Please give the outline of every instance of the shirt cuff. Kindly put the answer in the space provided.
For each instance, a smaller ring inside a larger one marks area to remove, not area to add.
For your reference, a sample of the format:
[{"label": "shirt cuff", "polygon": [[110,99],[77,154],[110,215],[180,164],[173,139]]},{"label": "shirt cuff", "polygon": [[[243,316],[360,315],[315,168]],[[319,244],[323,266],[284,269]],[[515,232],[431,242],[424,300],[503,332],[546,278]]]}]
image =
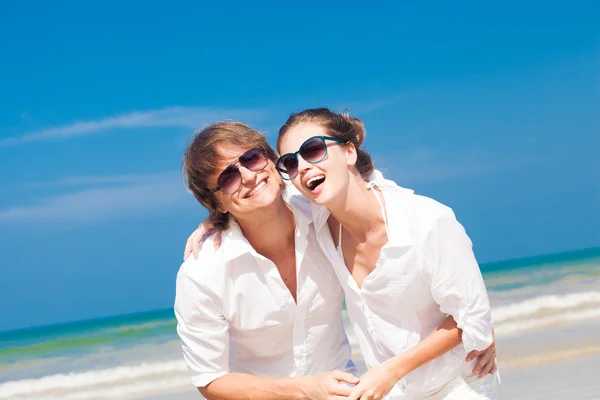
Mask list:
[{"label": "shirt cuff", "polygon": [[[463,346],[467,354],[474,350],[481,351],[487,349],[493,342],[492,328],[484,329],[478,329],[476,324],[471,323],[467,320],[463,320],[456,325],[462,330],[462,338]],[[485,326],[490,326],[492,322],[479,324]]]},{"label": "shirt cuff", "polygon": [[201,373],[193,374],[192,372],[191,378],[193,385],[197,387],[204,387],[206,386],[215,380],[229,373],[228,371],[219,371],[221,372],[205,373]]}]

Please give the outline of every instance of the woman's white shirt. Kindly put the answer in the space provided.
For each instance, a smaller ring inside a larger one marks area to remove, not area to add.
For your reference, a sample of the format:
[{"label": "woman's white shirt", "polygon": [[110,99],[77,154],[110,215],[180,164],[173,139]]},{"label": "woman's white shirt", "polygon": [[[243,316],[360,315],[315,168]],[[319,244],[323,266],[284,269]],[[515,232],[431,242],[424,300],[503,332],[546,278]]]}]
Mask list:
[{"label": "woman's white shirt", "polygon": [[[231,371],[271,377],[313,375],[336,369],[354,371],[354,366],[350,358],[351,350],[344,330],[341,313],[344,294],[336,278],[330,263],[317,242],[308,200],[296,198],[290,202],[296,224],[295,239],[297,279],[297,305],[282,279],[274,263],[256,252],[244,237],[237,223],[232,221],[230,228],[223,233],[221,248],[214,250],[212,237],[204,243],[197,260],[191,255],[182,265],[177,276],[175,311],[178,333],[182,341],[183,353],[195,386],[202,387]],[[279,233],[265,231],[266,235]]]},{"label": "woman's white shirt", "polygon": [[412,391],[420,392],[437,388],[466,371],[464,359],[471,350],[484,350],[491,344],[493,326],[488,297],[478,264],[473,254],[471,242],[451,209],[429,198],[416,195],[410,190],[401,188],[387,181],[374,181],[371,186],[376,185],[384,196],[387,215],[388,243],[382,248],[376,267],[364,280],[360,289],[350,274],[340,253],[334,243],[327,223],[330,213],[326,208],[313,204],[313,216],[318,241],[334,265],[334,270],[344,289],[349,316],[368,369],[411,348],[432,333],[451,314],[462,331],[462,345],[429,362],[407,375],[397,386],[397,391],[405,387]]}]

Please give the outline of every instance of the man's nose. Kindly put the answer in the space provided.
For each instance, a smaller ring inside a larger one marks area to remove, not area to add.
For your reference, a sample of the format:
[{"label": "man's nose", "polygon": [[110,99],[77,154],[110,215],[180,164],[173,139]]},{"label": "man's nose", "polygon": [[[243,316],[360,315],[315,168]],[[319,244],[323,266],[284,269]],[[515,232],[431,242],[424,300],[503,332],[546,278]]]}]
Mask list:
[{"label": "man's nose", "polygon": [[244,185],[248,185],[253,184],[256,179],[257,173],[245,167],[241,166],[239,166],[239,171]]}]

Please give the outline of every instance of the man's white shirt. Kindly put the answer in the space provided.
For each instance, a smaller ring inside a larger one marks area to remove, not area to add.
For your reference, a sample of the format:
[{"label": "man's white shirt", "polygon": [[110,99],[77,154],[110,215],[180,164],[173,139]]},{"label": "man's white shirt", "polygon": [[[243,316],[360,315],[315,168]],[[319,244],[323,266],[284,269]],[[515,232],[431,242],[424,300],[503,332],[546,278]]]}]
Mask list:
[{"label": "man's white shirt", "polygon": [[[238,225],[233,221],[223,234],[221,248],[214,250],[212,237],[204,243],[197,260],[191,255],[182,265],[177,276],[175,311],[178,323],[177,330],[182,342],[183,353],[195,386],[202,387],[231,371],[271,377],[314,375],[337,369],[354,372],[354,366],[350,358],[351,352],[342,321],[342,307],[344,295],[330,262],[319,246],[311,218],[308,200],[294,195],[290,205],[296,222],[295,239],[297,286],[297,305],[282,279],[274,263],[256,252],[244,237]],[[279,232],[265,232],[265,235],[277,235]]]}]

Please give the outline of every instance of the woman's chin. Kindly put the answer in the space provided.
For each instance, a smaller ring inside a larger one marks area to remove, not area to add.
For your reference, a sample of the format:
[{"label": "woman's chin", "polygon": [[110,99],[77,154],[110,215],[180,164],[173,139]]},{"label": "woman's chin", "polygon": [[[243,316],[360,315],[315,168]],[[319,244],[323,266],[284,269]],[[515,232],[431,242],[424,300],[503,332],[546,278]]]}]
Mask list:
[{"label": "woman's chin", "polygon": [[326,206],[331,203],[332,195],[327,189],[325,184],[322,184],[314,190],[309,192],[309,199],[315,203],[321,205]]}]

